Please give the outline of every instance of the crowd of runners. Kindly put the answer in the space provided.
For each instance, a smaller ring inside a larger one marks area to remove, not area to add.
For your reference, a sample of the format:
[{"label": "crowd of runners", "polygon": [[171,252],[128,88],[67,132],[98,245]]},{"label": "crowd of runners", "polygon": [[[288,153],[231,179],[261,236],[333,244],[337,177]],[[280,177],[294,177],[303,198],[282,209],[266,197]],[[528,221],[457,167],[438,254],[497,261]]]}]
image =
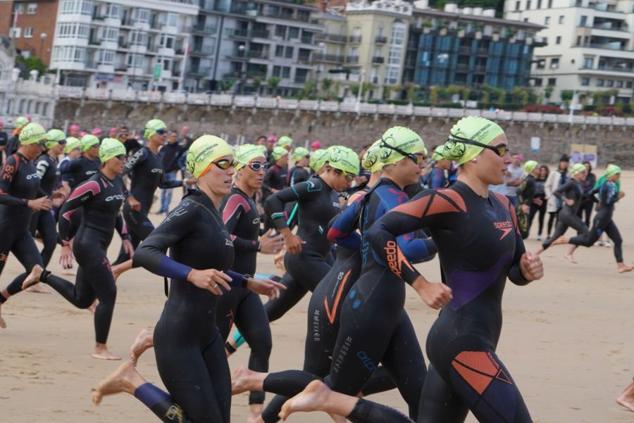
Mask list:
[{"label": "crowd of runners", "polygon": [[[469,410],[480,422],[531,422],[531,416],[511,372],[496,351],[502,327],[502,298],[507,279],[522,286],[543,278],[544,270],[539,254],[554,245],[569,244],[563,256],[573,264],[576,247],[612,246],[618,273],[634,270],[623,258],[622,241],[613,213],[624,193],[620,184],[621,168],[610,163],[598,179],[589,162],[574,163],[564,154],[554,170],[513,151],[501,126],[482,117],[465,117],[456,122],[440,144],[429,147],[417,132],[394,125],[363,146],[323,145],[318,141],[299,146],[290,136],[261,136],[252,143],[232,146],[220,137],[206,134],[192,140],[186,127],[177,132],[158,119],[149,120],[138,137],[126,126],[85,132],[78,125],[48,130],[26,118],[18,118],[15,131],[3,144],[0,183],[0,273],[11,253],[25,270],[0,291],[0,328],[8,326],[1,313],[13,295],[46,284],[77,308],[92,310],[95,334],[94,359],[121,360],[107,348],[117,297],[116,281],[137,266],[164,278],[167,300],[154,328],[142,330],[132,345],[130,355],[116,371],[96,385],[91,398],[98,405],[105,396],[125,392],[135,396],[162,421],[229,423],[232,395],[249,392],[249,422],[274,422],[295,412],[324,411],[335,421],[370,422],[463,422]],[[274,342],[269,327],[309,294],[303,368],[269,372],[269,360]],[[440,311],[423,344],[417,337],[405,304],[406,289],[413,289],[427,306]],[[136,368],[138,358],[152,347],[164,389],[145,379]],[[365,397],[396,388],[407,405],[407,415]],[[245,343],[251,349],[248,363],[231,374],[227,358]],[[281,276],[258,273],[257,254],[273,254]],[[429,281],[414,264],[438,259],[442,281]],[[76,269],[73,282],[47,269],[57,247],[63,269]],[[112,265],[106,253],[116,231],[121,239],[119,253]],[[156,228],[148,217],[157,198],[165,218]],[[617,400],[634,412],[634,383]],[[527,252],[523,240],[532,234],[542,243],[537,251]],[[173,189],[184,194],[171,210]],[[569,227],[577,233],[572,238],[565,234]]]}]

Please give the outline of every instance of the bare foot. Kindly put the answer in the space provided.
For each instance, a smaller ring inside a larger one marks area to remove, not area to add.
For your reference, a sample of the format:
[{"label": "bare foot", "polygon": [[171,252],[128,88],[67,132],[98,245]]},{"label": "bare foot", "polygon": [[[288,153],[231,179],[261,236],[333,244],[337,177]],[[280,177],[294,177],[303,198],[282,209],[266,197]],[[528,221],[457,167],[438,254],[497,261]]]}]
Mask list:
[{"label": "bare foot", "polygon": [[260,390],[253,386],[255,378],[260,374],[244,367],[239,367],[233,372],[232,379],[232,395],[236,395],[247,391],[254,390]]},{"label": "bare foot", "polygon": [[319,411],[321,406],[326,404],[330,395],[331,391],[321,380],[315,380],[308,385],[303,391],[285,402],[278,416],[283,420],[286,420],[291,413],[298,412],[302,412]]},{"label": "bare foot", "polygon": [[132,362],[128,361],[121,365],[118,369],[106,378],[99,382],[99,383],[92,391],[92,401],[94,405],[99,405],[105,395],[106,396],[116,394],[123,392],[134,393],[134,388],[129,381],[135,376],[136,371]]},{"label": "bare foot", "polygon": [[90,355],[95,359],[110,360],[121,360],[121,357],[115,355],[110,352],[105,344],[97,344],[95,347],[94,353]]},{"label": "bare foot", "polygon": [[22,283],[22,290],[25,290],[32,286],[40,282],[40,277],[44,269],[39,265],[35,265],[32,269],[30,273],[25,279]]},{"label": "bare foot", "polygon": [[559,245],[568,244],[568,238],[564,236],[562,236],[560,237],[551,243],[551,246]]},{"label": "bare foot", "polygon": [[577,264],[578,263],[574,257],[573,255],[569,254],[565,254],[564,257],[567,260],[571,263],[573,264]]},{"label": "bare foot", "polygon": [[130,360],[134,363],[135,367],[138,359],[145,351],[153,346],[153,332],[152,328],[143,328],[137,335],[133,343],[130,348]]},{"label": "bare foot", "polygon": [[626,265],[622,263],[621,262],[618,266],[618,272],[621,273],[632,272],[630,271],[634,270],[634,266],[630,265]]},{"label": "bare foot", "polygon": [[634,383],[631,383],[621,394],[617,399],[616,402],[630,411],[634,411]]}]

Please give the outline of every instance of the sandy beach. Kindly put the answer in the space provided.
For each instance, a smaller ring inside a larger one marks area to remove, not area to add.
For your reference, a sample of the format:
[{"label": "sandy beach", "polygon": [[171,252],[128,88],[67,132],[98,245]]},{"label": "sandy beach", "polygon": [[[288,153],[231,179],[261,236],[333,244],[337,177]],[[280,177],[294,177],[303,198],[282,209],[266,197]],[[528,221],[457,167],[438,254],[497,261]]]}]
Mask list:
[{"label": "sandy beach", "polygon": [[[615,398],[634,375],[634,341],[627,338],[632,335],[631,315],[634,302],[634,273],[618,275],[611,247],[580,248],[577,253],[578,264],[574,265],[562,259],[566,247],[554,247],[543,254],[546,274],[544,279],[523,287],[507,284],[504,301],[504,325],[498,352],[520,388],[535,421],[543,423],[561,423],[634,422],[634,415],[615,404]],[[129,422],[152,422],[157,420],[149,410],[132,396],[122,395],[105,398],[101,406],[95,408],[90,401],[90,388],[120,364],[90,358],[94,340],[92,316],[88,311],[76,309],[47,287],[49,294],[25,293],[12,298],[1,310],[9,328],[0,331],[0,421],[16,423]],[[139,330],[156,322],[165,300],[162,279],[143,270],[132,270],[118,281],[118,297],[109,342],[112,352],[126,357],[130,344]],[[302,367],[307,303],[307,297],[273,326],[273,350],[270,367],[273,371]],[[625,262],[634,263],[634,172],[626,172],[622,179],[622,186],[627,195],[617,206],[615,220],[624,239]],[[408,289],[406,307],[415,325],[420,342],[424,345],[427,332],[437,313],[424,306],[412,290]],[[146,378],[162,387],[152,351],[148,351],[140,360],[139,369]],[[232,408],[232,422],[246,422],[247,394],[234,397]],[[406,406],[396,390],[370,398],[403,410]],[[0,281],[3,288],[22,270],[15,258],[11,256]],[[288,421],[308,423],[330,421],[324,414],[295,415]],[[420,267],[429,280],[439,280],[438,262],[435,260]],[[249,349],[244,347],[229,360],[231,368],[246,365]],[[258,271],[275,272],[270,256],[261,256]],[[50,269],[61,275],[57,250]],[[538,244],[533,233],[527,243],[528,250],[535,250]],[[109,256],[114,258],[120,245],[116,235]],[[156,223],[162,217],[152,216]]]}]

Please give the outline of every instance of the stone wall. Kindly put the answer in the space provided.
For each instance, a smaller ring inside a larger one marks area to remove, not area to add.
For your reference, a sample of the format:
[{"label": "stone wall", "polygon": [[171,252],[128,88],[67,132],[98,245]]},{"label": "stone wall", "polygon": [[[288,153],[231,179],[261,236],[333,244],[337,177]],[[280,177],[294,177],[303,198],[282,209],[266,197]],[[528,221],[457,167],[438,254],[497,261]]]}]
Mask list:
[{"label": "stone wall", "polygon": [[[186,125],[190,127],[193,134],[209,133],[216,134],[228,134],[231,142],[241,135],[249,141],[262,134],[291,135],[297,142],[318,139],[324,144],[342,144],[352,146],[359,146],[370,143],[377,139],[386,128],[395,125],[409,126],[420,133],[429,147],[442,143],[456,120],[444,118],[413,118],[409,116],[363,115],[352,113],[334,113],[242,108],[182,105],[175,106],[142,103],[97,101],[85,101],[65,99],[59,101],[55,113],[55,124],[62,128],[65,122],[77,122],[84,128],[100,127],[105,128],[124,124],[131,128],[141,129],[147,120],[156,117],[163,119],[169,126],[176,128]],[[547,163],[556,163],[561,154],[570,152],[570,143],[597,145],[600,167],[609,163],[616,163],[628,168],[634,168],[634,134],[631,129],[623,126],[555,124],[551,123],[539,124],[524,122],[500,122],[505,129],[513,150],[522,152],[528,157]],[[537,154],[530,151],[531,137],[540,137],[541,149]]]}]

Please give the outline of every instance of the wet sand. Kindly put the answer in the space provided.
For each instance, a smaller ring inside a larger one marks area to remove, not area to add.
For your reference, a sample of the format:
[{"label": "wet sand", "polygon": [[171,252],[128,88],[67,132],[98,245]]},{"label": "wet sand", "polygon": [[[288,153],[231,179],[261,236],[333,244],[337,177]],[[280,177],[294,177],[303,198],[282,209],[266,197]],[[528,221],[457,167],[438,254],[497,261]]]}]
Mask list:
[{"label": "wet sand", "polygon": [[[634,273],[618,275],[611,248],[580,248],[577,254],[579,264],[573,265],[562,259],[566,247],[554,247],[543,255],[546,271],[545,279],[522,288],[507,283],[504,302],[504,326],[498,352],[519,386],[535,421],[553,423],[633,422],[634,414],[624,410],[613,401],[634,374],[634,341],[628,340],[632,333],[631,312],[634,301]],[[1,421],[22,422],[147,422],[158,421],[148,409],[131,396],[123,395],[105,398],[101,406],[95,408],[90,401],[90,389],[99,380],[116,368],[119,362],[96,361],[90,357],[94,338],[92,315],[87,311],[76,309],[56,294],[25,293],[12,298],[2,309],[9,328],[0,331],[0,391]],[[119,279],[117,304],[109,342],[112,352],[125,356],[130,344],[139,330],[156,322],[164,304],[163,280],[142,270],[133,270]],[[305,336],[307,300],[305,299],[284,317],[272,325],[274,345],[271,361],[271,370],[301,368]],[[634,173],[625,173],[622,188],[631,193],[618,204],[615,219],[624,239],[625,262],[634,262]],[[423,305],[409,288],[406,305],[422,344],[436,313]],[[152,352],[148,351],[140,360],[139,369],[146,378],[162,387]],[[246,422],[247,393],[233,398],[232,422]],[[396,391],[369,397],[375,400],[405,410],[404,403]],[[12,256],[0,280],[3,287],[22,270]],[[330,421],[324,414],[296,415],[288,421],[308,423]],[[246,365],[249,349],[244,347],[230,359],[231,368]],[[438,264],[435,260],[420,267],[431,280],[438,280]],[[264,256],[259,261],[261,271],[274,272],[270,257]],[[57,251],[50,269],[60,274]],[[531,251],[537,248],[534,233],[526,244]],[[119,247],[116,236],[109,257],[115,257]]]}]

